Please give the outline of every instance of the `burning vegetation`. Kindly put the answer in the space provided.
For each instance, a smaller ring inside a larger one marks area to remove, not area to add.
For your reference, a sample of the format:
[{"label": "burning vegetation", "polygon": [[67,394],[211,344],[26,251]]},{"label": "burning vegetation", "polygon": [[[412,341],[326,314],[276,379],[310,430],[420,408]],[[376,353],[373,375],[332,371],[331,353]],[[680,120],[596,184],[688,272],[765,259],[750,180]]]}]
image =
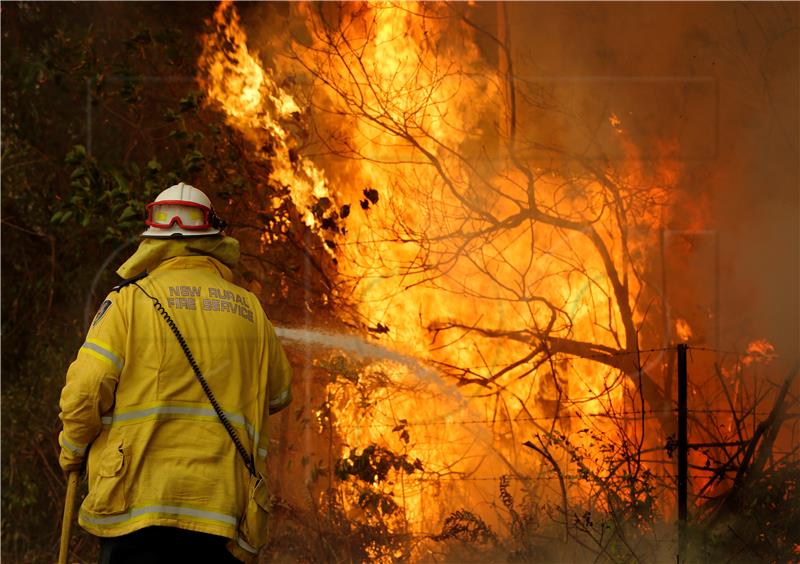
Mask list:
[{"label": "burning vegetation", "polygon": [[[412,3],[293,4],[285,20],[292,34],[278,32],[262,43],[248,39],[233,3],[218,6],[198,67],[207,99],[250,144],[248,158],[266,162],[265,182],[282,194],[257,211],[271,216],[282,206],[294,206],[307,248],[331,282],[326,302],[339,327],[425,365],[420,371],[387,359],[342,357],[332,336],[321,351],[310,332],[302,352],[306,390],[293,432],[305,435],[305,448],[283,452],[304,464],[304,488],[285,480],[287,530],[314,526],[322,544],[291,548],[299,559],[412,560],[476,558],[464,545],[480,546],[480,557],[551,561],[597,556],[626,562],[654,552],[666,560],[677,550],[671,523],[676,517],[674,342],[696,343],[687,319],[668,324],[670,304],[654,282],[669,265],[662,238],[681,212],[681,166],[674,138],[650,139],[660,150],[646,159],[620,116],[607,113],[608,130],[594,138],[589,152],[552,128],[558,88],[528,82],[517,74],[519,50],[510,32],[508,7],[497,5],[491,27],[479,18],[489,7]],[[701,536],[735,520],[744,486],[797,468],[796,421],[785,417],[794,373],[783,384],[767,385],[756,376],[773,359],[769,343],[755,341],[738,357],[699,347],[693,358],[690,454],[694,555],[720,550],[720,537]],[[264,225],[259,247],[262,252],[276,230],[299,230],[298,220]],[[770,555],[796,554],[798,540],[785,537]],[[781,506],[796,498],[795,478],[785,483]],[[276,537],[276,551],[285,549],[289,533]],[[314,329],[317,312],[310,311],[304,321]],[[623,158],[596,158],[604,149]],[[720,533],[728,543],[737,524]]]},{"label": "burning vegetation", "polygon": [[[764,267],[797,248],[784,234],[768,235],[796,201],[798,133],[784,124],[797,122],[798,16],[789,5],[468,3],[416,2],[224,3],[183,6],[178,3],[70,5],[23,3],[4,6],[4,73],[3,308],[3,559],[50,563],[63,485],[57,467],[57,391],[104,291],[118,281],[108,274],[130,249],[146,202],[162,189],[183,180],[209,192],[242,248],[239,279],[262,300],[296,368],[292,407],[273,421],[269,471],[276,500],[271,542],[261,561],[322,562],[673,562],[681,551],[685,561],[784,562],[800,559],[800,465],[796,319],[787,321],[799,274],[785,265]],[[94,560],[95,541],[84,534],[73,549],[86,561]],[[679,387],[686,381],[687,436],[679,425]]]}]

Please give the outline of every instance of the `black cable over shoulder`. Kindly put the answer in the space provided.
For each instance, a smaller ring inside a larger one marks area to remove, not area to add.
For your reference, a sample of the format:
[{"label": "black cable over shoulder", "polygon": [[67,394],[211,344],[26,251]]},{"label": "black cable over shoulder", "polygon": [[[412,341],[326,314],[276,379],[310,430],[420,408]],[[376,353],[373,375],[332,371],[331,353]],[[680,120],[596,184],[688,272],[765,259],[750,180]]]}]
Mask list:
[{"label": "black cable over shoulder", "polygon": [[158,299],[146,292],[135,280],[132,284],[138,287],[146,296],[152,300],[155,308],[164,319],[173,333],[192,368],[196,377],[208,398],[214,410],[233,441],[247,468],[252,476],[257,476],[257,472],[255,466],[252,454],[248,453],[240,440],[238,435],[214,396],[207,382],[201,372],[188,345],[183,337],[174,321],[163,306]]},{"label": "black cable over shoulder", "polygon": [[133,277],[124,280],[112,288],[112,291],[118,292],[123,288],[129,285],[134,284],[140,280],[148,276],[148,273],[145,269],[144,271]]}]

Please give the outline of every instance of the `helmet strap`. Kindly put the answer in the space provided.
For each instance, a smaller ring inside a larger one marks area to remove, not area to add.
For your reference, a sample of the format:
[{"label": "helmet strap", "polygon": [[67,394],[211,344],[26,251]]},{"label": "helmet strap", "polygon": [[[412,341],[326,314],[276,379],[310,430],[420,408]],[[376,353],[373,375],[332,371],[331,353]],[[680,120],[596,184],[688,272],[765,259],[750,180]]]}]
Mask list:
[{"label": "helmet strap", "polygon": [[216,229],[223,230],[227,227],[227,222],[218,216],[216,214],[213,209],[208,212],[208,221],[211,226]]}]

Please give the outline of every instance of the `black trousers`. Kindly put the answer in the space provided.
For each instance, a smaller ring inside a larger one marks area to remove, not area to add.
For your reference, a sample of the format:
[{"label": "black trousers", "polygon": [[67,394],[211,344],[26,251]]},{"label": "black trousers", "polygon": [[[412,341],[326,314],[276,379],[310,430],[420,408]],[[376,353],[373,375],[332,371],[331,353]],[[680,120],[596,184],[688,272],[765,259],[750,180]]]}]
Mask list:
[{"label": "black trousers", "polygon": [[181,563],[214,564],[240,564],[238,560],[229,553],[225,547],[227,541],[224,537],[169,527],[147,527],[132,533],[117,537],[100,539],[101,546],[99,564],[177,564]]}]

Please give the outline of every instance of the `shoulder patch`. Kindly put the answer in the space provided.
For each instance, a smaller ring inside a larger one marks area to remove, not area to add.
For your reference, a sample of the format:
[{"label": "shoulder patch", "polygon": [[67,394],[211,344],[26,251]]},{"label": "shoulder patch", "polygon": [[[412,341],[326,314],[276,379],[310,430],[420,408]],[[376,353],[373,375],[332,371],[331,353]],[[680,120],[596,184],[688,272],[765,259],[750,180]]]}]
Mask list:
[{"label": "shoulder patch", "polygon": [[104,300],[94,318],[91,325],[93,327],[98,323],[113,304],[111,299]]},{"label": "shoulder patch", "polygon": [[132,284],[148,276],[149,275],[146,270],[131,278],[124,280],[117,285],[112,288],[112,292],[113,291],[119,292],[123,288],[128,285]]}]

